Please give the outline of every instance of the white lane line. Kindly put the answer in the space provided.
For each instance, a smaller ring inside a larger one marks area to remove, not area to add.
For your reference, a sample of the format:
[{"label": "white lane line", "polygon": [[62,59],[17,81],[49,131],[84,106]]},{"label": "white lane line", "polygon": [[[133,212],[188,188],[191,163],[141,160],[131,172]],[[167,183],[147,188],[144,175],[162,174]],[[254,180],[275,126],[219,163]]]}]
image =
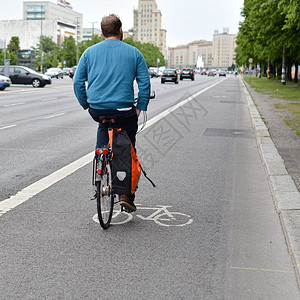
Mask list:
[{"label": "white lane line", "polygon": [[67,114],[65,113],[61,113],[60,114],[56,114],[49,116],[43,118],[45,119],[49,119],[61,116]]},{"label": "white lane line", "polygon": [[[16,194],[7,199],[3,200],[0,204],[0,216],[4,215],[4,214],[38,194],[51,186],[57,182],[61,180],[88,164],[91,163],[94,156],[94,150],[88,154],[74,162],[58,170],[36,182],[23,189]],[[200,91],[167,110],[155,117],[149,120],[145,128],[149,127],[181,106],[187,103],[196,97],[213,87],[227,79],[222,80]]]},{"label": "white lane line", "polygon": [[94,156],[94,152],[92,152],[70,164],[54,172],[48,176],[43,178],[40,180],[32,184],[20,191],[15,195],[1,202],[0,203],[0,216],[4,215],[7,212],[31,198],[41,192],[50,187],[50,186],[63,179],[77,170],[91,162]]},{"label": "white lane line", "polygon": [[6,107],[10,107],[19,105],[23,105],[27,103],[24,102],[19,102],[21,103],[15,103],[4,105],[2,106]]},{"label": "white lane line", "polygon": [[49,98],[45,99],[42,99],[42,101],[51,101],[59,99],[57,98]]},{"label": "white lane line", "polygon": [[11,124],[13,125],[3,126],[5,127],[0,127],[0,131],[1,130],[7,129],[10,128],[18,126],[15,124]]}]

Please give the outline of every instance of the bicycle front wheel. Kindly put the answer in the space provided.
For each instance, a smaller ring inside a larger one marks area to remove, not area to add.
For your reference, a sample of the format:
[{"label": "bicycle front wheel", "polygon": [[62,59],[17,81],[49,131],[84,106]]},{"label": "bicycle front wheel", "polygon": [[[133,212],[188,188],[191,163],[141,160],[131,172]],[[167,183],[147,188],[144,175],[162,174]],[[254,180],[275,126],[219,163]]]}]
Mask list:
[{"label": "bicycle front wheel", "polygon": [[111,165],[110,161],[107,161],[104,165],[102,169],[102,174],[101,181],[96,181],[97,193],[97,209],[99,222],[101,226],[103,229],[107,229],[110,225],[111,220],[113,211],[114,200],[112,190],[112,176]]}]

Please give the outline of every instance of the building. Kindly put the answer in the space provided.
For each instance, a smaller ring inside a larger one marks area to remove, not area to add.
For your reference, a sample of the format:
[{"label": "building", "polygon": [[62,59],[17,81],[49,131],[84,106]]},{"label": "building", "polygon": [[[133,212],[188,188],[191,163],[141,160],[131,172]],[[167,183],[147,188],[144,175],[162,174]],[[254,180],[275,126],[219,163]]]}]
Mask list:
[{"label": "building", "polygon": [[92,39],[93,35],[96,35],[101,36],[102,33],[100,29],[92,27],[93,28],[83,28],[83,34],[82,39],[83,41],[87,41]]},{"label": "building", "polygon": [[166,59],[166,30],[161,28],[162,26],[162,15],[161,11],[157,9],[157,5],[155,0],[139,0],[139,4],[138,9],[134,9],[134,16],[133,33],[133,37],[132,35],[133,40],[138,41],[144,43],[150,43],[158,47],[159,47],[160,51]]},{"label": "building", "polygon": [[38,2],[34,1],[23,2],[23,19],[35,21],[40,20],[55,20],[57,23],[56,40],[57,44],[61,45],[66,37],[73,36],[73,38],[79,42],[82,40],[83,18],[82,14],[74,11],[70,3],[65,0],[58,0],[57,5],[49,1],[42,1]]},{"label": "building", "polygon": [[204,68],[212,67],[212,63],[213,43],[210,41],[202,40],[192,42],[187,45],[182,45],[175,47],[168,47],[168,67],[175,68],[192,67],[192,68],[196,67],[198,60],[202,60]]},{"label": "building", "polygon": [[235,60],[234,59],[235,55],[236,41],[236,35],[234,34],[229,34],[229,29],[227,28],[223,28],[223,33],[219,34],[216,30],[213,36],[213,65],[217,68],[226,68],[230,67],[235,64]]},{"label": "building", "polygon": [[8,44],[12,36],[18,36],[20,40],[20,45],[21,49],[29,49],[33,47],[36,47],[40,40],[40,36],[42,35],[51,37],[53,41],[59,45],[61,45],[68,36],[73,36],[76,41],[80,42],[82,39],[83,15],[73,10],[70,4],[64,0],[58,0],[58,4],[55,4],[49,1],[31,1],[23,2],[23,20],[0,21],[0,35],[1,39],[6,40]]}]

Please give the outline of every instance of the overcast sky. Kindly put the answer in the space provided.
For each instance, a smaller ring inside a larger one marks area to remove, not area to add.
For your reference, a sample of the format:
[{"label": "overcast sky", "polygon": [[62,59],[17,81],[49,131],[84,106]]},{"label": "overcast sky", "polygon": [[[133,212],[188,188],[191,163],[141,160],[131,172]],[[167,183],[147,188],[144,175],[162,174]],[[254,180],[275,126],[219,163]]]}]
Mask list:
[{"label": "overcast sky", "polygon": [[[243,0],[156,0],[157,5],[162,14],[162,28],[167,30],[167,45],[172,47],[201,39],[212,40],[214,29],[223,32],[223,27],[229,27],[229,33],[237,33],[239,24],[242,20],[240,13],[243,6]],[[92,27],[91,22],[100,21],[102,17],[111,13],[115,13],[121,18],[123,25],[123,30],[127,30],[133,26],[133,9],[138,7],[138,0],[69,0],[74,10],[83,14],[84,27]],[[23,0],[2,0],[0,12],[0,20],[15,20],[23,18]],[[50,0],[50,2],[57,3],[57,0]],[[100,28],[99,22],[94,26]]]}]

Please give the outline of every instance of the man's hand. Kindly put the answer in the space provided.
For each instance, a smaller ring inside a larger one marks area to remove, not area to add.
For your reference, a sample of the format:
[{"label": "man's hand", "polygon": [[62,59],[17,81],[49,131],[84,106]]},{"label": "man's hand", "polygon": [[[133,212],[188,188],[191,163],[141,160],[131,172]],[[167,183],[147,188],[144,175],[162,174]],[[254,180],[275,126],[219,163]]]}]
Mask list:
[{"label": "man's hand", "polygon": [[139,117],[141,110],[137,108],[134,109],[136,109],[137,117]]}]

